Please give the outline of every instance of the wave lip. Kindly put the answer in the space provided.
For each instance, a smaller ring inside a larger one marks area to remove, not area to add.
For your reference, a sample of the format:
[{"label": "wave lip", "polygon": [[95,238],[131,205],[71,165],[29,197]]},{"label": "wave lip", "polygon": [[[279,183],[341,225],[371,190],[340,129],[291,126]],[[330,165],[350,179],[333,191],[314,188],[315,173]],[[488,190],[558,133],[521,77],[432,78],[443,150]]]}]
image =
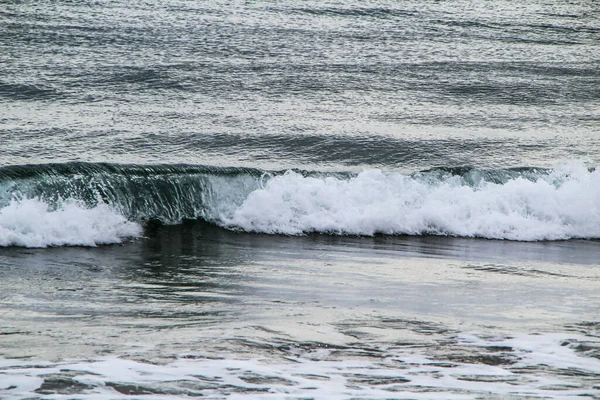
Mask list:
[{"label": "wave lip", "polygon": [[125,238],[140,236],[142,231],[141,226],[134,222],[129,221],[119,213],[102,203],[92,208],[88,208],[73,201],[66,201],[54,210],[45,202],[39,199],[12,200],[6,207],[0,209],[0,246],[40,247],[59,246],[95,246],[105,244],[121,243]]},{"label": "wave lip", "polygon": [[314,232],[323,233],[357,235],[387,234],[392,235],[441,235],[525,241],[558,240],[577,238],[600,238],[600,173],[582,167],[552,171],[546,175],[539,175],[534,179],[520,176],[499,184],[485,180],[473,183],[466,182],[463,176],[450,175],[440,178],[425,174],[421,177],[382,172],[377,170],[365,171],[350,179],[305,177],[293,171],[272,179],[261,189],[252,192],[232,216],[223,218],[223,224],[230,228],[254,232],[295,235]]},{"label": "wave lip", "polygon": [[241,168],[222,168],[187,165],[132,165],[81,163],[21,165],[0,167],[0,246],[46,247],[51,246],[93,246],[121,242],[127,238],[141,236],[145,222],[156,221],[167,224],[176,224],[185,219],[203,219],[213,223],[217,221],[217,216],[224,213],[230,214],[246,198],[247,194],[257,188],[263,172],[257,170]]}]

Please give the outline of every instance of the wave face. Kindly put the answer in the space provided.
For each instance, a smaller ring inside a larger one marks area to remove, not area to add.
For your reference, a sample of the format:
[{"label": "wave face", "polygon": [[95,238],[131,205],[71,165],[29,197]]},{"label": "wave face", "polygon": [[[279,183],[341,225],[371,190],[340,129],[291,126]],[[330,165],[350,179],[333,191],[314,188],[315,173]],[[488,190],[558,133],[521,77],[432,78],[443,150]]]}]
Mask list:
[{"label": "wave face", "polygon": [[140,236],[144,222],[154,220],[170,224],[177,223],[184,219],[203,219],[217,222],[219,215],[233,212],[229,209],[241,204],[243,198],[258,187],[261,175],[260,171],[232,168],[228,169],[188,166],[148,166],[69,163],[59,164],[14,166],[0,168],[0,246],[15,246],[38,247],[62,245],[94,245],[121,242],[124,238]]},{"label": "wave face", "polygon": [[359,174],[294,171],[271,172],[244,168],[223,168],[183,165],[166,165],[152,166],[70,163],[61,164],[15,166],[0,168],[0,245],[38,247],[62,245],[94,245],[119,242],[126,238],[140,236],[143,224],[151,220],[174,225],[185,219],[200,219],[229,229],[260,233],[297,235],[309,233],[321,233],[341,235],[441,235],[529,241],[580,238],[600,238],[600,172],[579,165],[555,169],[521,168],[498,170],[483,170],[471,167],[437,168],[408,175],[369,169]]}]

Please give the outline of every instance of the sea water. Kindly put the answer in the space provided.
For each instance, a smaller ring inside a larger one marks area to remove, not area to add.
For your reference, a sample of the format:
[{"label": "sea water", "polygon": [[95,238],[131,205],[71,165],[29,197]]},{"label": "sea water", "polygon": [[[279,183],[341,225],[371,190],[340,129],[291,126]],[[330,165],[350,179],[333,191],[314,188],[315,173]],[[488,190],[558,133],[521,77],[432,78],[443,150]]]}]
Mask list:
[{"label": "sea water", "polygon": [[0,1],[0,398],[273,398],[386,398],[461,399],[600,398],[600,171],[600,9],[595,2],[413,1],[325,2],[303,1],[114,1]]}]

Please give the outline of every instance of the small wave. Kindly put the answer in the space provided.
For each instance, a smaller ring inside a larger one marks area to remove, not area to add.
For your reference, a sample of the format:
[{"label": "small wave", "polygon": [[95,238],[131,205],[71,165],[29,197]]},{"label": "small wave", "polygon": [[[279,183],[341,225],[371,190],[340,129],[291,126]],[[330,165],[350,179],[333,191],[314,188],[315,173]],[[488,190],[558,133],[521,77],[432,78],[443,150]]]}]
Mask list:
[{"label": "small wave", "polygon": [[300,8],[290,9],[291,12],[316,15],[320,15],[340,17],[361,17],[384,18],[398,18],[414,16],[417,12],[412,10],[404,9],[399,9],[380,7],[345,8],[333,7],[324,7],[320,8]]},{"label": "small wave", "polygon": [[31,83],[27,84],[21,83],[9,83],[0,81],[0,100],[36,100],[56,98],[63,95],[55,89],[46,85],[35,84]]},{"label": "small wave", "polygon": [[441,167],[410,174],[369,170],[358,174],[309,171],[266,171],[244,168],[223,168],[187,165],[125,165],[68,163],[59,164],[0,167],[0,245],[38,247],[68,245],[94,245],[121,242],[124,238],[139,236],[143,226],[148,220],[175,225],[186,219],[199,219],[228,229],[260,233],[294,235],[317,233],[340,235],[438,235],[528,241],[600,238],[600,172],[580,166],[563,167],[554,170],[528,167],[496,170],[488,170],[471,167]]}]

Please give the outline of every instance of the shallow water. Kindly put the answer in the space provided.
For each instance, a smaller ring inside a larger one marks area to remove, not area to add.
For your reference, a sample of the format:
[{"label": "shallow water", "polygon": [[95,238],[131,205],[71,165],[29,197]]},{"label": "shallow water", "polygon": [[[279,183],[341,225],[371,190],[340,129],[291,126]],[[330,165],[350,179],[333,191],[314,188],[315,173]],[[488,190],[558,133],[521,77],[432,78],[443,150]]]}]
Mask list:
[{"label": "shallow water", "polygon": [[[352,397],[468,398],[597,396],[600,366],[597,315],[600,299],[597,243],[589,241],[526,243],[465,239],[393,237],[362,238],[321,236],[281,237],[235,233],[192,221],[181,226],[153,228],[146,237],[125,244],[98,248],[10,249],[1,250],[2,338],[0,386],[7,398],[73,396],[112,398],[145,395],[155,398],[204,394],[211,398],[253,396],[268,398],[309,397],[347,398]],[[566,261],[565,255],[578,255]]]}]

